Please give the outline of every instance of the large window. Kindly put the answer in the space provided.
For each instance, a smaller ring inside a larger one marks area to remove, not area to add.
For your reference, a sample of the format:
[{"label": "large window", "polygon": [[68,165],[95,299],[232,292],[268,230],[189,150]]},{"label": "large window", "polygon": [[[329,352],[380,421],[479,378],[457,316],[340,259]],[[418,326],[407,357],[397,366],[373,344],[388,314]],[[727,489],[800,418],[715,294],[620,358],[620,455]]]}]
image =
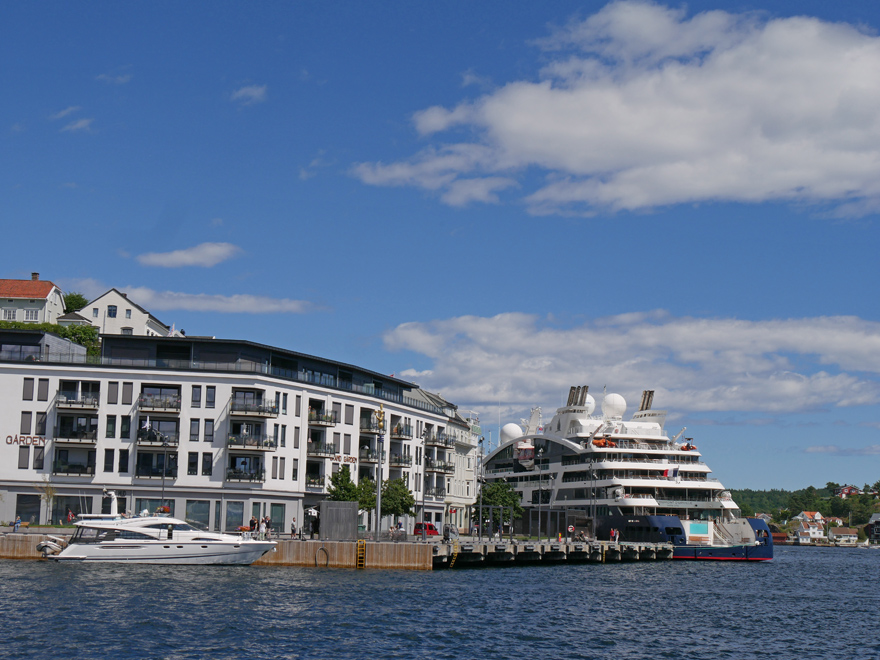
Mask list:
[{"label": "large window", "polygon": [[33,468],[36,470],[41,470],[44,468],[44,464],[45,448],[41,446],[34,446]]},{"label": "large window", "polygon": [[200,385],[193,385],[192,388],[191,407],[195,408],[199,408],[201,405],[201,389],[202,389]]},{"label": "large window", "polygon": [[212,453],[208,452],[202,453],[202,476],[211,476],[212,472],[213,464]]},{"label": "large window", "polygon": [[129,472],[129,449],[120,449],[119,455],[118,472],[121,474],[125,474]]},{"label": "large window", "polygon": [[214,437],[214,419],[206,419],[204,429],[204,441],[212,444]]},{"label": "large window", "polygon": [[198,442],[199,438],[200,424],[200,419],[192,419],[190,427],[190,441],[194,442]]},{"label": "large window", "polygon": [[113,472],[114,468],[115,449],[105,449],[104,460],[104,472]]},{"label": "large window", "polygon": [[29,454],[30,446],[19,446],[19,454],[18,469],[27,469],[29,466]]},{"label": "large window", "polygon": [[187,522],[191,523],[208,530],[210,521],[210,501],[198,501],[186,500],[186,514],[185,518]]},{"label": "large window", "polygon": [[215,386],[206,386],[206,401],[205,408],[215,408],[215,402],[216,390]]},{"label": "large window", "polygon": [[237,531],[237,528],[243,525],[244,517],[244,501],[227,501],[226,508],[225,531]]},{"label": "large window", "polygon": [[39,309],[25,309],[25,321],[31,321],[31,322],[39,320]]},{"label": "large window", "polygon": [[16,314],[17,310],[14,308],[3,308],[3,320],[12,321],[16,321]]},{"label": "large window", "polygon": [[107,317],[110,318],[116,318],[117,314],[117,306],[113,305],[108,305],[107,310]]}]

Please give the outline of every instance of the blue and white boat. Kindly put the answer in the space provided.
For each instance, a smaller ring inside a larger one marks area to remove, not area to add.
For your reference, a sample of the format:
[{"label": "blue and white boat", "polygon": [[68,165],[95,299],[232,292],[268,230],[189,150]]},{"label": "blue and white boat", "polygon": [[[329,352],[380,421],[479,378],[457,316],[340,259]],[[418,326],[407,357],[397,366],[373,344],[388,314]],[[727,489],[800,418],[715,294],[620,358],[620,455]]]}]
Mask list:
[{"label": "blue and white boat", "polygon": [[527,513],[518,523],[518,533],[553,537],[584,533],[599,540],[626,543],[672,543],[674,559],[756,561],[773,559],[772,533],[763,520],[743,517],[728,490],[714,477],[691,438],[684,437],[685,429],[670,439],[664,428],[667,411],[652,410],[654,391],[644,390],[639,409],[625,421],[627,402],[618,394],[604,394],[601,414],[594,415],[595,401],[586,387],[571,387],[567,404],[557,410],[549,424],[542,423],[540,408],[533,409],[530,420],[503,426],[499,446],[485,457],[483,475],[485,482],[501,480],[512,484],[520,496]]}]

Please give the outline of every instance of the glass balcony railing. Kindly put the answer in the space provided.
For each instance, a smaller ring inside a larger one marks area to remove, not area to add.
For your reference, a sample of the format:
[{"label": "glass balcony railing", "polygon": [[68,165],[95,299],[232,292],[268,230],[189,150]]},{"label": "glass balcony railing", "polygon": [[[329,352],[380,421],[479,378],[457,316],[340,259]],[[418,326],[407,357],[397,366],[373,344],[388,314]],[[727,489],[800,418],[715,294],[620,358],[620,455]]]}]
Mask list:
[{"label": "glass balcony railing", "polygon": [[278,408],[274,402],[269,402],[262,400],[240,399],[232,398],[230,402],[230,412],[237,415],[248,416],[273,417],[278,416]]},{"label": "glass balcony railing", "polygon": [[273,451],[277,449],[278,443],[276,438],[262,435],[249,435],[231,434],[227,436],[227,446],[231,449],[245,449],[252,450]]},{"label": "glass balcony railing", "polygon": [[315,426],[335,426],[338,422],[338,416],[336,411],[325,412],[325,411],[310,410],[308,416],[308,424]]},{"label": "glass balcony railing", "polygon": [[235,468],[228,468],[226,472],[226,481],[249,482],[265,482],[265,469],[260,469],[246,470]]},{"label": "glass balcony railing", "polygon": [[170,412],[179,412],[181,407],[181,399],[179,395],[155,395],[141,394],[138,398],[137,404],[139,410],[156,410]]}]

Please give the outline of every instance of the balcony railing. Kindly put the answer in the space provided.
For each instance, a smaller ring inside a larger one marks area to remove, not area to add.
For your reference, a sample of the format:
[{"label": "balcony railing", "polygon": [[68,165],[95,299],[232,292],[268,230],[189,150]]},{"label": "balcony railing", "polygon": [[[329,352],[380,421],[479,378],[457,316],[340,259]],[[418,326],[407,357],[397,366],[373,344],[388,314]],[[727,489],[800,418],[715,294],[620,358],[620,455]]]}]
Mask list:
[{"label": "balcony railing", "polygon": [[407,454],[402,455],[392,454],[389,461],[390,466],[395,467],[410,467],[412,464],[412,456]]},{"label": "balcony railing", "polygon": [[336,411],[325,412],[325,411],[310,410],[308,416],[308,422],[310,425],[328,427],[335,426],[338,422],[338,416]]},{"label": "balcony railing", "polygon": [[140,429],[137,433],[137,444],[143,446],[175,446],[179,445],[179,433],[167,433],[161,432],[151,429]]},{"label": "balcony railing", "polygon": [[430,434],[425,437],[425,442],[426,446],[433,446],[445,448],[453,447],[455,443],[454,438],[444,433],[437,433],[435,434]]},{"label": "balcony railing", "polygon": [[62,461],[54,461],[52,468],[53,475],[76,476],[90,477],[95,475],[95,465],[90,465],[64,462]]},{"label": "balcony railing", "polygon": [[446,488],[427,488],[425,491],[425,495],[429,497],[440,498],[445,498],[446,494]]},{"label": "balcony railing", "polygon": [[454,464],[450,462],[430,459],[426,459],[426,470],[432,472],[453,473],[455,470]]},{"label": "balcony railing", "polygon": [[161,466],[136,466],[135,471],[135,476],[143,478],[166,478],[177,479],[178,467],[168,467],[163,469]]},{"label": "balcony railing", "polygon": [[323,489],[325,486],[325,477],[321,476],[312,476],[306,475],[305,480],[305,484],[307,488],[319,488]]},{"label": "balcony railing", "polygon": [[226,481],[247,482],[260,483],[265,482],[265,469],[247,470],[232,468],[228,468],[226,472]]},{"label": "balcony railing", "polygon": [[278,441],[273,437],[258,435],[243,435],[231,434],[227,436],[227,447],[231,449],[257,450],[264,451],[273,451],[277,449]]},{"label": "balcony railing", "polygon": [[179,412],[181,407],[181,399],[179,395],[151,395],[141,394],[138,398],[137,404],[140,411],[146,411]]},{"label": "balcony railing", "polygon": [[325,457],[332,457],[337,455],[334,445],[326,443],[308,442],[307,445],[307,456]]},{"label": "balcony railing", "polygon": [[390,434],[391,439],[411,440],[413,437],[413,430],[412,426],[399,424],[392,427]]},{"label": "balcony railing", "polygon": [[234,415],[243,416],[270,417],[278,417],[278,408],[274,402],[268,402],[261,400],[245,400],[232,398],[230,402],[230,413]]},{"label": "balcony railing", "polygon": [[359,460],[364,463],[377,463],[381,460],[384,461],[385,457],[385,453],[383,450],[381,453],[377,451],[367,450],[361,450],[359,453]]},{"label": "balcony railing", "polygon": [[360,432],[363,434],[379,434],[380,432],[378,422],[373,422],[369,420],[360,419]]},{"label": "balcony railing", "polygon": [[57,408],[74,409],[97,409],[99,406],[99,400],[97,396],[86,395],[78,396],[72,392],[59,392],[56,396],[55,402]]},{"label": "balcony railing", "polygon": [[74,428],[68,429],[56,429],[54,436],[56,442],[88,444],[95,444],[97,440],[97,430],[87,430],[84,428]]}]

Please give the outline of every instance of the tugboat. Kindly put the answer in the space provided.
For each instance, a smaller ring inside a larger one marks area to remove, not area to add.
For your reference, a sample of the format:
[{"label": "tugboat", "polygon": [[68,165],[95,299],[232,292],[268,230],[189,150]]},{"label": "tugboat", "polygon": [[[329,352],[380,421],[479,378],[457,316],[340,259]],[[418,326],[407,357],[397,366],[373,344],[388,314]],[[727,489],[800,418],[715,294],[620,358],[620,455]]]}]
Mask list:
[{"label": "tugboat", "polygon": [[485,481],[503,480],[520,492],[529,521],[533,510],[543,508],[544,522],[552,519],[579,520],[597,540],[610,540],[613,532],[620,542],[672,544],[674,559],[760,561],[773,559],[773,542],[769,527],[762,519],[743,517],[730,493],[711,473],[692,437],[684,437],[685,427],[671,439],[664,429],[667,411],[651,410],[654,391],[644,390],[638,411],[624,421],[627,405],[622,395],[610,393],[604,396],[601,415],[593,415],[596,404],[587,386],[571,387],[567,404],[557,410],[549,425],[537,424],[535,410],[525,425],[507,424],[502,428],[500,445],[484,459]]}]

